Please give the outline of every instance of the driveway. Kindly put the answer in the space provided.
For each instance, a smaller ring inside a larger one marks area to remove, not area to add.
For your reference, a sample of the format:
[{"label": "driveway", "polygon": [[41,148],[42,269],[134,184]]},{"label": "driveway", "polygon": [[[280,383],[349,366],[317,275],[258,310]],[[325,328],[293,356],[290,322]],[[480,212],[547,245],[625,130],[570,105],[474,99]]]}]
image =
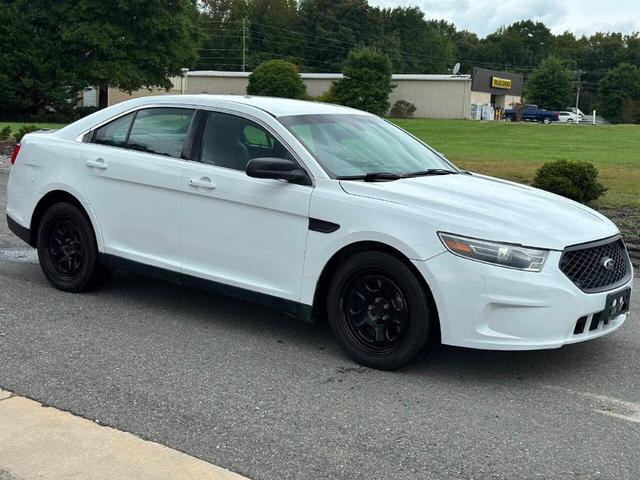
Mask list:
[{"label": "driveway", "polygon": [[[632,316],[620,330],[602,339],[547,352],[493,352],[441,347],[399,372],[382,372],[357,366],[339,351],[325,326],[311,326],[254,305],[132,275],[118,274],[100,291],[79,295],[61,293],[47,285],[32,254],[6,232],[3,212],[0,222],[0,387],[160,443],[256,479],[616,479],[638,479],[640,463],[640,307],[636,293]],[[0,173],[0,208],[4,212],[5,175]]]}]

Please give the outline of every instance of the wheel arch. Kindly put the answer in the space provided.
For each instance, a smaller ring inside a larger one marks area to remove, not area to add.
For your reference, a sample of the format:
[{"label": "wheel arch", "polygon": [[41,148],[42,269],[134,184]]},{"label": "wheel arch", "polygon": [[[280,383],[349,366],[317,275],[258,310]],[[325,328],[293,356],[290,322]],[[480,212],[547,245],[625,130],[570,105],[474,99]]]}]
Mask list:
[{"label": "wheel arch", "polygon": [[56,189],[48,192],[38,201],[31,217],[30,226],[30,239],[29,243],[34,249],[37,245],[38,230],[42,217],[49,207],[57,203],[68,203],[76,206],[87,219],[92,227],[95,236],[99,251],[103,251],[102,244],[102,239],[93,216],[88,208],[74,195],[66,190]]},{"label": "wheel arch", "polygon": [[418,280],[422,286],[431,308],[435,315],[435,320],[434,324],[437,328],[437,341],[440,337],[440,322],[436,303],[430,287],[425,279],[407,256],[396,248],[385,243],[377,241],[357,241],[347,245],[336,251],[330,259],[325,264],[316,283],[313,301],[312,320],[316,323],[322,323],[326,322],[326,309],[325,302],[329,284],[337,269],[341,261],[352,255],[363,252],[374,251],[386,253],[396,258],[406,265]]}]

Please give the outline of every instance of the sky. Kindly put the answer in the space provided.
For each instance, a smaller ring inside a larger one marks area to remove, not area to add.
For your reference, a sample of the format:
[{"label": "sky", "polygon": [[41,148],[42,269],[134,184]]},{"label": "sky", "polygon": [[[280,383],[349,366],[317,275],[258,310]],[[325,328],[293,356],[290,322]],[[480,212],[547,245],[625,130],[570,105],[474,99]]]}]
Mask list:
[{"label": "sky", "polygon": [[520,20],[527,19],[544,22],[555,35],[568,30],[579,36],[584,34],[589,35],[598,31],[614,31],[628,34],[640,30],[640,0],[369,0],[370,4],[384,7],[405,6],[419,6],[426,14],[427,18],[444,19],[455,23],[458,28],[472,31],[483,37],[500,27]]}]

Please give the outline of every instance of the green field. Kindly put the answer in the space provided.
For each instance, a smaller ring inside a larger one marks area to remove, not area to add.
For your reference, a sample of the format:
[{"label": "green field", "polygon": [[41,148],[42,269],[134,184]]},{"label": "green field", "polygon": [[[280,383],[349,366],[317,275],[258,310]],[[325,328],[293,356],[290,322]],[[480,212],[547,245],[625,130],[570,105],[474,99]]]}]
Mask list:
[{"label": "green field", "polygon": [[531,183],[537,168],[544,162],[560,159],[589,161],[596,165],[600,173],[600,180],[609,189],[598,202],[598,207],[640,207],[640,125],[601,126],[581,125],[547,125],[528,123],[485,122],[465,120],[426,120],[411,119],[393,121],[443,153],[459,167],[473,171],[525,183]]}]

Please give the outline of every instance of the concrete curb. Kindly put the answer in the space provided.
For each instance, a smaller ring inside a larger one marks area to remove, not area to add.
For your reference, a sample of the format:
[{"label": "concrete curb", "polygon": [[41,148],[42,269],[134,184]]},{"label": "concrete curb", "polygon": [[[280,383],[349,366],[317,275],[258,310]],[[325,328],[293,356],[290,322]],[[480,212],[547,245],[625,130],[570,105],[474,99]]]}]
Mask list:
[{"label": "concrete curb", "polygon": [[152,479],[183,480],[248,480],[239,475],[156,443],[143,440],[131,434],[102,426],[90,421],[22,397],[14,396],[9,392],[0,389],[0,477],[21,480],[42,479],[57,480],[90,479],[97,480],[131,479],[142,480]]}]

